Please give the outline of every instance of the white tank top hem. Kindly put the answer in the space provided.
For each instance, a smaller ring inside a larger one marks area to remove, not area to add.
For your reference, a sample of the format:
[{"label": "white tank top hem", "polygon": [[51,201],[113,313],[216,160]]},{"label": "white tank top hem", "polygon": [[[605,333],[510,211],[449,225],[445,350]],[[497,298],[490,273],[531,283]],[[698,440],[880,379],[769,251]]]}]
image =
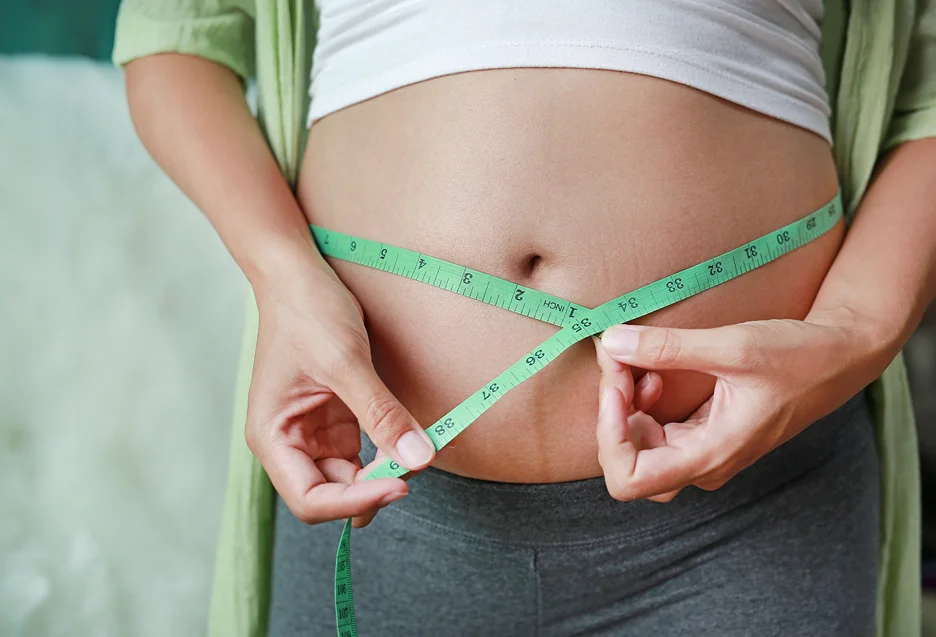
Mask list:
[{"label": "white tank top hem", "polygon": [[[568,12],[549,13],[556,0],[531,4],[521,0],[486,0],[473,3],[409,0],[385,0],[360,4],[358,0],[320,0],[319,40],[314,57],[308,125],[333,112],[398,88],[433,78],[475,70],[515,68],[579,68],[630,72],[677,82],[816,133],[832,144],[820,49],[822,7],[820,0],[706,0],[710,5],[692,0],[613,0],[582,0],[573,20]],[[490,2],[502,3],[490,12],[506,12],[510,20],[485,22],[482,6]],[[592,37],[555,37],[587,34]]]},{"label": "white tank top hem", "polygon": [[430,79],[467,71],[512,68],[572,68],[623,71],[661,78],[695,88],[758,112],[783,120],[819,134],[831,143],[831,133],[827,116],[822,106],[809,103],[808,93],[798,100],[789,96],[797,87],[787,86],[788,93],[778,91],[728,75],[718,69],[707,67],[695,60],[680,59],[676,53],[592,43],[566,43],[504,44],[497,43],[436,52],[427,58],[413,60],[392,69],[329,88],[328,92],[316,96],[309,113],[307,126],[328,114],[395,89]]}]

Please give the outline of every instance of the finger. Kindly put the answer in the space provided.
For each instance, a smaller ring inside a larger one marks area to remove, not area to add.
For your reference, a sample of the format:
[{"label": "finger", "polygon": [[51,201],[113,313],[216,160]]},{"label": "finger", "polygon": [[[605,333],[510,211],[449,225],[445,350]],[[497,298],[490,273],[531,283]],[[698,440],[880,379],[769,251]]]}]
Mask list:
[{"label": "finger", "polygon": [[[367,465],[362,467],[362,469],[358,474],[357,480],[366,480],[371,471],[381,464],[387,459],[387,455],[382,451],[378,449],[373,460]],[[357,517],[352,520],[352,528],[362,528],[366,526],[373,520],[379,510],[376,509],[368,513]],[[418,474],[418,472],[408,472],[399,478],[405,481]]]},{"label": "finger", "polygon": [[[642,450],[665,445],[665,437],[661,426],[648,415],[642,412],[636,412],[625,418],[626,405],[623,395],[614,386],[608,386],[604,391],[598,427],[599,462],[602,467],[607,489],[613,498],[620,500],[632,500],[637,498],[632,493],[631,481]],[[664,494],[651,494],[660,499]]]},{"label": "finger", "polygon": [[352,461],[345,460],[340,458],[326,458],[315,461],[315,464],[327,482],[335,483],[354,484],[357,475],[360,470],[358,466]]},{"label": "finger", "polygon": [[360,359],[347,364],[332,388],[337,395],[351,410],[373,443],[401,465],[411,470],[423,469],[431,463],[435,455],[434,445],[428,436],[411,415],[392,394],[377,374],[369,358],[362,354]]},{"label": "finger", "polygon": [[[360,458],[355,458],[356,463],[334,458],[329,458],[315,462],[327,481],[351,484],[362,480],[361,463]],[[360,515],[352,517],[352,528],[362,528],[368,525],[374,518],[380,508],[375,508]]]},{"label": "finger", "polygon": [[634,454],[636,458],[630,466],[630,471],[620,471],[615,476],[613,496],[620,500],[628,501],[640,499],[653,499],[657,501],[667,501],[681,489],[692,484],[703,472],[700,461],[692,454],[681,448],[668,446],[661,446],[642,450]]},{"label": "finger", "polygon": [[352,528],[358,529],[368,526],[376,516],[380,509],[376,509],[362,515],[353,517],[352,520]]},{"label": "finger", "polygon": [[661,495],[651,496],[645,499],[660,503],[667,503],[673,500],[678,494],[681,490],[677,490],[671,491]]},{"label": "finger", "polygon": [[609,493],[616,499],[621,499],[621,489],[627,476],[632,474],[637,454],[635,443],[628,439],[627,414],[626,410],[628,406],[621,391],[612,385],[606,385],[601,392],[597,427],[598,457]]},{"label": "finger", "polygon": [[[598,429],[599,461],[603,470],[608,491],[615,499],[627,501],[639,499],[660,497],[692,484],[695,478],[703,473],[705,455],[694,450],[698,445],[689,445],[688,450],[680,447],[667,446],[662,439],[638,441],[632,432],[637,430],[640,418],[651,418],[639,411],[628,419],[623,418],[625,404],[622,395],[615,388],[608,388],[603,399],[604,407],[600,413]],[[648,426],[646,431],[654,431]]]},{"label": "finger", "polygon": [[591,337],[596,350],[596,356],[599,367],[602,372],[610,374],[622,372],[627,366],[617,361],[610,356],[604,347],[601,339],[597,337]]},{"label": "finger", "polygon": [[[386,461],[389,457],[384,452],[378,449],[373,460],[363,467],[360,475],[363,476],[359,479],[366,479],[375,469]],[[420,471],[408,471],[399,478],[405,481],[420,473]]]},{"label": "finger", "polygon": [[664,429],[653,417],[646,413],[641,411],[632,411],[627,420],[627,431],[628,439],[633,442],[638,453],[643,449],[665,446],[667,443],[666,433]]},{"label": "finger", "polygon": [[634,405],[637,410],[645,412],[650,410],[658,401],[662,395],[663,387],[662,377],[657,372],[647,372],[637,383],[635,387],[635,392]]},{"label": "finger", "polygon": [[358,457],[361,450],[361,440],[359,424],[355,415],[340,399],[335,398],[322,406],[316,419],[323,423],[328,423],[329,426],[309,428],[308,433],[315,442],[321,452],[318,457],[324,456],[351,459]]},{"label": "finger", "polygon": [[[616,361],[610,357],[604,349],[599,339],[593,338],[596,349],[597,358],[602,374],[599,389],[599,403],[605,386],[609,384],[618,388],[622,393],[626,402],[633,402],[627,413],[648,411],[661,398],[663,387],[662,378],[658,373],[644,371],[638,383],[634,385],[634,370],[628,365]],[[653,429],[663,432],[659,424],[654,422]],[[633,435],[633,427],[630,434]]]},{"label": "finger", "polygon": [[667,501],[680,490],[695,483],[700,477],[706,474],[711,463],[712,451],[704,446],[698,434],[694,433],[683,438],[680,445],[665,445],[640,451],[627,484],[627,494],[630,499],[653,498],[659,501]]},{"label": "finger", "polygon": [[625,402],[629,407],[634,397],[634,383],[632,371],[630,367],[611,358],[604,349],[599,339],[595,338],[596,355],[601,375],[599,386],[599,412],[601,409],[602,401],[605,394],[605,388],[609,386],[617,388],[623,396]]},{"label": "finger", "polygon": [[[344,480],[330,482],[312,459],[303,451],[290,445],[280,444],[270,448],[260,459],[272,483],[289,508],[298,519],[310,524],[356,516],[386,505],[406,495],[408,488],[402,480],[388,478],[352,484]],[[334,463],[326,463],[327,471],[336,478],[347,478],[354,464],[337,458]],[[337,463],[345,463],[344,469]]]},{"label": "finger", "polygon": [[751,369],[764,353],[755,345],[754,330],[750,325],[733,325],[711,329],[687,329],[626,325],[614,325],[603,332],[602,344],[609,356],[618,362],[650,370],[694,370],[715,374],[726,371]]}]

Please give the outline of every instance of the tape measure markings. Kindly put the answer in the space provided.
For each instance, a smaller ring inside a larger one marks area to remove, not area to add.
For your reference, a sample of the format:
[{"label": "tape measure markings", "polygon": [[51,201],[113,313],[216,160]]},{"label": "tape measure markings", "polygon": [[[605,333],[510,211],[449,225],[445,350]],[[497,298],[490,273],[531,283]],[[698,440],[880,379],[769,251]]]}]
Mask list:
[{"label": "tape measure markings", "polygon": [[[388,272],[450,291],[503,309],[562,327],[570,320],[574,318],[575,312],[589,309],[578,304],[499,277],[410,250],[311,225],[313,236],[322,254]],[[392,252],[394,257],[392,261],[388,258]]]},{"label": "tape measure markings", "polygon": [[[439,451],[511,390],[537,373],[575,343],[600,333],[612,325],[629,322],[745,274],[774,260],[819,237],[834,226],[842,212],[841,196],[838,192],[835,197],[816,212],[712,259],[689,267],[590,309],[551,295],[485,273],[409,250],[313,226],[312,232],[322,254],[404,276],[527,316],[557,325],[561,329],[443,416],[425,431]],[[350,545],[351,519],[345,523],[340,539],[335,570],[335,607],[339,637],[358,637],[351,576]],[[404,475],[408,471],[388,457],[367,475],[366,480]],[[436,271],[432,281],[427,281],[427,269],[435,266]],[[507,297],[515,299],[501,306],[501,294],[508,290]],[[476,280],[485,282],[484,290],[477,291]],[[492,298],[489,292],[492,287],[500,291]],[[393,251],[393,264],[389,265],[387,257]],[[440,283],[438,278],[444,271],[446,280]],[[407,260],[411,261],[407,274]]]}]

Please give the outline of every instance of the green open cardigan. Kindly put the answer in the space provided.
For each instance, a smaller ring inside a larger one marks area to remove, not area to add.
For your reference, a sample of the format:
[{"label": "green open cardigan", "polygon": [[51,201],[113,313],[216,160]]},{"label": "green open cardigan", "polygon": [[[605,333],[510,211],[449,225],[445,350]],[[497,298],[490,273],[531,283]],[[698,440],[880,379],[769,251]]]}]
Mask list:
[{"label": "green open cardigan", "polygon": [[[936,136],[936,0],[826,0],[823,30],[823,56],[833,114],[834,152],[849,216],[853,215],[881,153],[904,141]],[[201,56],[227,66],[244,79],[257,77],[258,117],[273,152],[290,184],[296,182],[303,140],[308,81],[315,30],[315,15],[301,0],[124,0],[118,17],[114,61],[121,65],[135,58],[161,52],[178,52]],[[265,472],[246,447],[243,432],[257,326],[257,309],[249,295],[231,443],[229,476],[218,550],[209,631],[212,637],[264,637],[268,610],[274,496]],[[881,476],[880,580],[877,609],[877,637],[913,637],[919,634],[920,499],[916,435],[904,363],[900,355],[873,385]],[[332,611],[323,603],[322,613]]]}]

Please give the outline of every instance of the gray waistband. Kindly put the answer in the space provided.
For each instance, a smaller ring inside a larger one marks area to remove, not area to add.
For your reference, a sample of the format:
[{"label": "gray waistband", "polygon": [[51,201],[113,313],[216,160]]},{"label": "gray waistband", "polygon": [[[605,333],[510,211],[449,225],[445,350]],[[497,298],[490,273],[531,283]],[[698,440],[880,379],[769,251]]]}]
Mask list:
[{"label": "gray waistband", "polygon": [[[739,474],[722,488],[712,492],[691,488],[683,490],[673,502],[663,504],[646,501],[620,503],[609,497],[602,478],[547,484],[520,484],[493,482],[462,477],[431,467],[409,481],[410,494],[387,509],[380,515],[402,515],[450,532],[495,541],[520,544],[563,543],[589,543],[613,540],[632,539],[680,526],[687,528],[758,499],[797,480],[834,456],[862,451],[874,441],[870,410],[865,393],[861,392],[836,411],[814,423],[802,433]],[[375,447],[364,437],[362,457],[366,462],[373,458]]]}]

